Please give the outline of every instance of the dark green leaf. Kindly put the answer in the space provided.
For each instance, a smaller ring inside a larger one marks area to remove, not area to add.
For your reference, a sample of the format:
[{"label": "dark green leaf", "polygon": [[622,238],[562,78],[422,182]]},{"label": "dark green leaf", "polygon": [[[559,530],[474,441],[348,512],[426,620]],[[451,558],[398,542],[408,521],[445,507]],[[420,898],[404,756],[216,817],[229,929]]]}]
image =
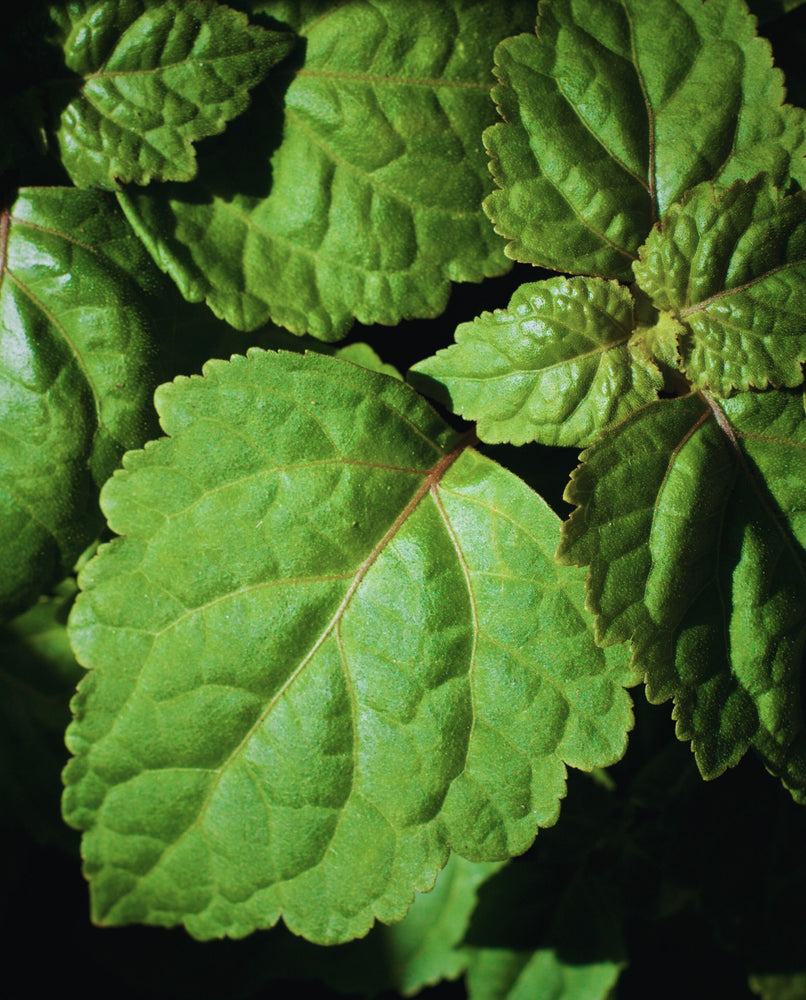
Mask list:
[{"label": "dark green leaf", "polygon": [[755,23],[741,0],[549,0],[541,5],[538,33],[506,39],[496,51],[496,72],[502,83],[493,93],[505,121],[484,134],[498,188],[485,205],[499,232],[511,240],[506,252],[515,259],[563,271],[630,279],[630,266],[655,221],[693,185],[709,179],[723,186],[766,170],[782,185],[790,176],[806,184],[804,112],[783,105],[783,75],[772,69],[769,44],[755,36]]},{"label": "dark green leaf", "polygon": [[149,320],[141,305],[143,298],[138,283],[148,283],[153,267],[108,195],[71,189],[40,188],[22,191],[10,211],[0,214],[0,533],[0,615],[21,610],[43,590],[66,575],[101,526],[96,494],[125,449],[140,445],[149,433],[153,385]]},{"label": "dark green leaf", "polygon": [[648,697],[657,703],[674,697],[678,736],[691,741],[702,774],[712,778],[734,764],[753,745],[768,768],[781,777],[798,801],[806,799],[806,740],[800,679],[806,626],[806,510],[806,424],[800,395],[769,391],[720,401],[699,394],[644,406],[585,452],[567,496],[579,506],[565,526],[560,556],[569,562],[590,565],[588,603],[597,616],[597,635],[603,644],[631,640],[636,667],[646,674]]}]

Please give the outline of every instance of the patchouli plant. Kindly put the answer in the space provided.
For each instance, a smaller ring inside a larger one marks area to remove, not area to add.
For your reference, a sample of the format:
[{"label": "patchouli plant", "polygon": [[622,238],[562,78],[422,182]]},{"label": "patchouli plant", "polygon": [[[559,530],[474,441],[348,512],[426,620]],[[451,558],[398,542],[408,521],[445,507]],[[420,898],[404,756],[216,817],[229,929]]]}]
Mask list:
[{"label": "patchouli plant", "polygon": [[[270,979],[318,978],[337,991],[411,993],[461,975],[473,1000],[589,1000],[662,994],[647,926],[668,937],[668,920],[694,921],[724,963],[702,996],[750,989],[768,999],[804,996],[803,921],[782,920],[802,891],[806,748],[802,675],[806,629],[806,194],[806,113],[791,104],[756,17],[795,36],[805,23],[797,3],[691,0],[268,0],[226,5],[210,0],[50,0],[14,14],[6,35],[0,233],[0,603],[7,760],[25,758],[28,772],[3,779],[12,834],[71,851],[70,832],[51,815],[54,776],[64,763],[63,820],[80,835],[94,923],[184,928],[194,939],[249,938],[225,954],[175,931],[172,949],[196,948],[159,995],[255,996]],[[671,701],[675,728],[646,705]],[[151,989],[140,957],[139,991]]]}]

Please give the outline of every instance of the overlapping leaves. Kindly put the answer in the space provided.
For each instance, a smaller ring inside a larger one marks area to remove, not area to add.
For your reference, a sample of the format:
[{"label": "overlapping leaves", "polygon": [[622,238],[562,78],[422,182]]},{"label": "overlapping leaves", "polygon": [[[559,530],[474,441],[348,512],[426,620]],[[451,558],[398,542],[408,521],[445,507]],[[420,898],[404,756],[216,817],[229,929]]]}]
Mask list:
[{"label": "overlapping leaves", "polygon": [[[691,740],[702,773],[716,776],[752,746],[799,800],[806,798],[801,662],[806,631],[806,563],[802,517],[804,422],[801,395],[779,391],[801,385],[806,351],[806,205],[802,193],[784,195],[789,178],[802,179],[803,112],[780,105],[783,91],[744,6],[732,0],[602,3],[578,7],[568,0],[543,3],[537,35],[508,39],[497,52],[503,86],[495,91],[506,121],[486,133],[500,190],[487,203],[495,220],[517,240],[513,256],[561,269],[636,279],[630,288],[593,277],[574,277],[521,286],[509,308],[458,327],[455,345],[413,368],[419,385],[477,423],[483,440],[589,445],[566,498],[579,506],[566,527],[560,557],[589,567],[589,605],[597,614],[597,638],[604,644],[628,641],[653,701],[674,698],[679,737]],[[662,59],[661,46],[689,35],[697,40],[679,60]]]},{"label": "overlapping leaves", "polygon": [[[340,338],[354,322],[395,324],[405,317],[435,316],[445,308],[451,281],[478,281],[508,268],[501,245],[480,208],[492,185],[479,136],[496,118],[490,99],[492,54],[497,40],[534,24],[533,0],[510,3],[425,0],[402,4],[394,0],[290,4],[277,1],[252,6],[301,35],[296,66],[275,73],[254,98],[253,109],[228,133],[228,141],[201,157],[197,183],[122,195],[125,212],[157,260],[191,301],[206,300],[214,311],[238,329],[252,329],[271,319],[297,333],[308,332],[326,341]],[[240,146],[242,159],[233,164],[230,142]]]},{"label": "overlapping leaves", "polygon": [[806,142],[803,111],[784,105],[783,75],[771,68],[769,44],[755,36],[755,24],[742,0],[590,0],[552,0],[541,4],[537,33],[507,39],[496,51],[496,71],[502,83],[493,92],[504,120],[485,135],[498,189],[485,204],[499,232],[511,239],[506,252],[514,258],[558,270],[626,279],[652,225],[693,186],[709,179],[723,187],[766,170],[782,186],[792,176],[803,185]]},{"label": "overlapping leaves", "polygon": [[102,495],[111,528],[125,536],[103,548],[82,574],[83,591],[71,619],[71,637],[80,661],[93,669],[80,687],[68,741],[75,756],[66,773],[65,816],[85,831],[84,852],[96,919],[106,922],[184,923],[195,936],[242,935],[283,918],[293,930],[320,942],[344,940],[364,933],[375,916],[387,922],[402,918],[415,890],[429,888],[452,848],[471,859],[500,858],[525,850],[540,827],[556,820],[567,764],[588,769],[619,757],[631,720],[625,659],[596,648],[581,608],[582,580],[553,563],[559,520],[521,481],[469,448],[402,382],[326,356],[256,352],[207,365],[205,378],[181,379],[157,391],[162,423],[168,437],[129,455]]},{"label": "overlapping leaves", "polygon": [[248,104],[248,92],[291,48],[293,37],[249,24],[245,15],[210,0],[187,3],[176,0],[117,0],[113,2],[73,4],[54,11],[64,35],[65,67],[76,75],[77,92],[62,110],[57,134],[62,162],[76,185],[117,189],[123,181],[147,184],[152,180],[188,180],[197,174],[193,141],[222,132],[228,120],[242,113]]},{"label": "overlapping leaves", "polygon": [[804,321],[806,314],[806,200],[802,193],[783,199],[765,174],[747,185],[739,181],[720,195],[706,183],[694,189],[681,205],[673,206],[647,241],[633,269],[639,284],[651,297],[655,307],[682,323],[678,340],[679,366],[691,384],[727,397],[734,389],[798,386],[803,380],[802,362],[806,360]]},{"label": "overlapping leaves", "polygon": [[0,616],[22,610],[38,593],[65,576],[101,526],[96,495],[125,449],[138,446],[148,436],[153,386],[151,331],[140,288],[154,273],[147,256],[107,194],[71,189],[43,188],[21,191],[11,210],[0,215],[0,562]]}]

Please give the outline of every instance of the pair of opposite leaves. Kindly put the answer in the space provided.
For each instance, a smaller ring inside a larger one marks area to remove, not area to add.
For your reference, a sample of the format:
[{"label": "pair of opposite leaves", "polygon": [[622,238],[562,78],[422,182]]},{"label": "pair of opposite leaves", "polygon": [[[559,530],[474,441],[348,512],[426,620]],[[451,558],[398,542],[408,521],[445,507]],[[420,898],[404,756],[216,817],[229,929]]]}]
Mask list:
[{"label": "pair of opposite leaves", "polygon": [[[579,576],[554,564],[558,521],[518,480],[458,443],[409,389],[325,358],[255,354],[208,367],[205,380],[179,381],[161,391],[162,421],[171,437],[132,455],[104,492],[111,526],[126,536],[105,548],[86,570],[71,630],[80,659],[92,668],[76,700],[65,802],[68,819],[86,830],[84,848],[97,917],[109,921],[184,922],[196,935],[243,934],[283,916],[294,929],[321,942],[344,939],[364,931],[374,917],[399,919],[416,888],[427,888],[452,847],[471,857],[502,857],[526,848],[538,826],[555,819],[566,763],[587,768],[615,760],[622,750],[631,715],[622,685],[639,679],[621,655],[595,646],[580,605],[585,591]],[[765,437],[741,414],[734,421],[746,443]],[[688,401],[673,402],[692,428],[701,418]],[[790,141],[793,119],[775,105],[786,127],[767,130]],[[643,342],[670,345],[661,325]],[[690,17],[695,4],[660,4]],[[602,4],[601,12],[624,16],[622,5]],[[560,1],[545,8],[547,14],[572,10]],[[791,439],[792,407],[781,417]],[[737,158],[750,156],[734,135]],[[706,59],[722,46],[702,44]],[[763,114],[750,131],[764,133]]]}]

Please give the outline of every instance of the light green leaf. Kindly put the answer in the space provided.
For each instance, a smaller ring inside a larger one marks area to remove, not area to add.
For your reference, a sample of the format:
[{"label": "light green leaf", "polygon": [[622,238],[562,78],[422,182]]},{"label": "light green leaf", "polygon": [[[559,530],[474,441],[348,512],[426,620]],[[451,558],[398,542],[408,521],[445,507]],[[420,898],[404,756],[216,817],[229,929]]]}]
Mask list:
[{"label": "light green leaf", "polygon": [[761,176],[748,184],[738,182],[720,194],[708,183],[696,187],[682,204],[672,207],[642,249],[634,270],[639,285],[650,295],[657,309],[669,311],[685,325],[686,335],[679,339],[680,366],[690,383],[725,397],[735,389],[797,386],[804,380],[801,365],[806,356],[806,194],[781,198],[768,178]]},{"label": "light green leaf", "polygon": [[657,396],[663,380],[653,362],[627,350],[635,322],[631,292],[615,283],[586,278],[556,279],[521,286],[513,295],[507,310],[497,310],[456,328],[456,344],[413,366],[415,385],[444,402],[467,420],[477,421],[478,437],[490,443],[507,442],[518,445],[531,441],[562,446],[585,445],[597,433]]},{"label": "light green leaf", "polygon": [[485,203],[498,231],[511,241],[506,252],[513,258],[554,269],[630,280],[630,266],[655,221],[693,185],[709,179],[721,185],[768,170],[781,185],[792,175],[802,184],[806,183],[804,112],[784,105],[783,74],[771,68],[770,44],[755,36],[755,23],[742,0],[548,0],[541,4],[537,33],[509,38],[496,50],[496,72],[501,82],[493,93],[504,120],[484,134],[498,190]]},{"label": "light green leaf", "polygon": [[63,109],[57,134],[62,162],[76,185],[117,189],[123,181],[144,185],[153,180],[189,180],[197,174],[193,141],[222,132],[227,122],[247,109],[248,93],[291,48],[293,37],[249,24],[245,15],[211,0],[116,0],[100,3],[67,5],[55,14],[62,30],[66,68],[74,73],[77,92]]},{"label": "light green leaf", "polygon": [[608,1000],[612,995],[621,971],[621,963],[605,961],[588,964],[577,964],[564,961],[555,949],[548,948],[532,952],[521,952],[504,949],[486,949],[479,952],[471,965],[468,978],[470,1000],[563,1000]]},{"label": "light green leaf", "polygon": [[461,946],[476,904],[480,886],[502,866],[498,862],[470,862],[453,853],[437,880],[434,889],[429,893],[417,895],[405,919],[396,925],[376,929],[381,935],[392,971],[389,986],[405,996],[414,995],[425,987],[446,979],[456,979],[465,971],[471,956],[470,950]]},{"label": "light green leaf", "polygon": [[636,667],[646,673],[648,699],[656,703],[674,697],[678,737],[690,740],[703,776],[716,777],[753,745],[770,771],[780,776],[798,801],[806,800],[806,748],[800,675],[806,626],[806,500],[802,485],[806,476],[806,423],[799,395],[773,391],[720,401],[699,394],[644,406],[584,453],[566,497],[579,506],[565,526],[560,559],[590,566],[588,604],[597,616],[597,636],[603,644],[631,640]]},{"label": "light green leaf", "polygon": [[560,521],[526,485],[459,439],[411,388],[393,378],[318,354],[253,352],[205,367],[205,378],[179,379],[156,392],[165,437],[130,455],[103,491],[102,504],[117,538],[86,566],[71,623],[71,639],[80,662],[92,668],[75,699],[64,805],[67,821],[84,830],[84,853],[97,922],[183,923],[195,937],[240,936],[283,919],[294,932],[325,944],[363,935],[375,918],[391,923],[404,917],[415,892],[430,889],[451,848],[471,860],[498,860],[527,849],[538,828],[556,821],[567,765],[588,769],[620,757],[631,721],[626,662],[596,648],[582,611],[583,579],[554,565]]},{"label": "light green leaf", "polygon": [[152,379],[149,319],[142,307],[141,285],[154,278],[154,268],[109,195],[72,189],[38,188],[23,190],[10,210],[0,216],[0,617],[23,609],[38,593],[65,576],[101,526],[96,494],[125,449],[140,445],[150,433]]},{"label": "light green leaf", "polygon": [[[276,74],[255,95],[251,112],[200,158],[199,183],[120,195],[127,216],[158,262],[191,301],[206,300],[215,313],[240,329],[254,329],[270,318],[296,333],[308,332],[323,340],[339,340],[354,322],[396,324],[403,318],[436,316],[446,307],[451,281],[475,281],[507,271],[502,245],[480,207],[492,185],[479,136],[496,117],[490,98],[492,55],[497,40],[534,22],[533,0],[502,4],[494,0],[411,0],[357,0],[348,4],[330,0],[323,4],[261,3],[255,9],[279,19],[303,36],[304,63]],[[239,148],[239,162],[233,165],[232,148]]]}]

